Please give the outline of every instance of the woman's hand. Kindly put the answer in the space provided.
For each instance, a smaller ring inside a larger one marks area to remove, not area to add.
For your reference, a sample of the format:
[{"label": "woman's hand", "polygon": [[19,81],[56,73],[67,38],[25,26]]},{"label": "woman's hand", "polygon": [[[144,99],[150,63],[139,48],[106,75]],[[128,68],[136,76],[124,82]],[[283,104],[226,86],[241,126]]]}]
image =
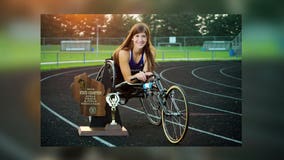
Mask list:
[{"label": "woman's hand", "polygon": [[145,72],[146,77],[148,81],[150,81],[154,79],[153,75],[152,77],[153,73],[151,72]]},{"label": "woman's hand", "polygon": [[151,72],[144,72],[147,78],[148,77],[149,77],[153,75],[153,73]]},{"label": "woman's hand", "polygon": [[141,81],[145,82],[147,80],[146,73],[145,73],[141,71],[135,75],[136,78]]},{"label": "woman's hand", "polygon": [[144,82],[148,80],[146,79],[152,75],[154,74],[151,72],[145,72],[141,71],[134,76],[139,80]]}]

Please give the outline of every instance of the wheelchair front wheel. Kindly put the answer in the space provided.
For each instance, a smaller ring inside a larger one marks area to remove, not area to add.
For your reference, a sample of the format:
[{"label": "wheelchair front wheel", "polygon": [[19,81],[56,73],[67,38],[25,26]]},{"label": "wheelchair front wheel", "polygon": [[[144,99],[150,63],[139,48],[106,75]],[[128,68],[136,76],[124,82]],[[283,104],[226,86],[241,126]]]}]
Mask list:
[{"label": "wheelchair front wheel", "polygon": [[150,92],[152,93],[148,93],[148,95],[142,98],[140,98],[140,101],[142,105],[146,116],[150,123],[154,125],[160,125],[161,123],[161,112],[158,100],[158,92]]},{"label": "wheelchair front wheel", "polygon": [[189,116],[187,102],[186,97],[183,90],[180,87],[176,86],[172,86],[167,90],[166,97],[166,103],[163,109],[162,114],[162,124],[164,132],[168,140],[172,143],[179,143],[184,137],[188,129],[188,124]]}]

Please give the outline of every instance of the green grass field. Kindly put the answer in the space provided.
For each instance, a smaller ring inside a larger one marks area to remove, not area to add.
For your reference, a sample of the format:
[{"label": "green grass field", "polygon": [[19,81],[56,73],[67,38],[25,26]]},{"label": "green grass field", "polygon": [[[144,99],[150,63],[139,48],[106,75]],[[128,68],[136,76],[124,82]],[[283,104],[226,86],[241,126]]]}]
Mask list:
[{"label": "green grass field", "polygon": [[[47,46],[41,47],[41,63],[42,63],[40,67],[41,71],[58,69],[74,67],[89,66],[102,65],[104,62],[93,62],[99,60],[103,60],[111,57],[112,53],[116,48],[118,46],[112,45],[100,45],[98,55],[95,48],[95,51],[81,52],[65,52],[67,51],[61,52],[60,49],[60,45],[49,45]],[[157,53],[156,58],[158,62],[177,60],[182,61],[189,60],[240,60],[241,57],[230,56],[228,51],[215,51],[214,53],[211,51],[202,51],[200,46],[192,46],[188,47],[163,47],[157,48]],[[42,64],[48,62],[55,62],[52,64]],[[92,61],[88,62],[84,63],[84,61]],[[69,61],[71,63],[65,63]],[[83,62],[77,62],[81,60]]]}]

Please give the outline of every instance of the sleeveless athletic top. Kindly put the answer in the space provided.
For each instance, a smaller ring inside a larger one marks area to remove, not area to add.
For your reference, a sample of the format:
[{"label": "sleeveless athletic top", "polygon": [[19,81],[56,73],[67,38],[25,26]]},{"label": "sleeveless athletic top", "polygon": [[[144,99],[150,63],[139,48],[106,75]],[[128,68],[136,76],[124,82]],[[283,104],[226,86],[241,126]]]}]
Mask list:
[{"label": "sleeveless athletic top", "polygon": [[[144,66],[144,52],[141,57],[141,58],[138,63],[135,62],[133,58],[133,53],[131,50],[129,51],[130,57],[129,64],[131,72],[131,75],[138,73],[138,72],[143,70]],[[124,81],[124,79],[121,72],[119,65],[116,63],[115,62],[116,73],[115,84],[116,84],[120,83]]]},{"label": "sleeveless athletic top", "polygon": [[135,62],[133,58],[133,53],[134,52],[130,51],[130,57],[129,64],[131,71],[131,73],[132,75],[138,73],[138,72],[143,70],[144,66],[144,54],[143,52],[141,58],[138,63]]}]

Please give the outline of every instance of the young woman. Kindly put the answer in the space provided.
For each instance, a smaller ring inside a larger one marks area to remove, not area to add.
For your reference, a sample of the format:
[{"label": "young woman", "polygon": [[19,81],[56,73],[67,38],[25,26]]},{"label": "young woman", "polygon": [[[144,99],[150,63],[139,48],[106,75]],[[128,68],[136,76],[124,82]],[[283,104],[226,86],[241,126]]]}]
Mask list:
[{"label": "young woman", "polygon": [[133,84],[137,79],[144,82],[148,79],[146,78],[151,75],[155,68],[155,49],[152,44],[150,38],[150,31],[148,26],[144,23],[137,23],[132,27],[123,43],[114,51],[113,55],[113,59],[115,63],[116,69],[116,84],[117,84],[123,81],[127,81]]},{"label": "young woman", "polygon": [[[148,79],[146,78],[151,75],[155,68],[155,49],[152,44],[150,38],[150,33],[149,28],[146,24],[142,23],[137,23],[132,27],[123,43],[115,50],[112,56],[115,64],[116,75],[115,82],[117,84],[126,81],[133,83],[137,81],[137,79],[144,82]],[[106,107],[106,117],[98,117],[92,116],[91,122],[90,126],[94,127],[95,126],[104,126],[111,121],[111,114],[110,107]],[[117,108],[115,118],[117,123],[121,124],[121,120],[119,115],[119,111]]]}]

